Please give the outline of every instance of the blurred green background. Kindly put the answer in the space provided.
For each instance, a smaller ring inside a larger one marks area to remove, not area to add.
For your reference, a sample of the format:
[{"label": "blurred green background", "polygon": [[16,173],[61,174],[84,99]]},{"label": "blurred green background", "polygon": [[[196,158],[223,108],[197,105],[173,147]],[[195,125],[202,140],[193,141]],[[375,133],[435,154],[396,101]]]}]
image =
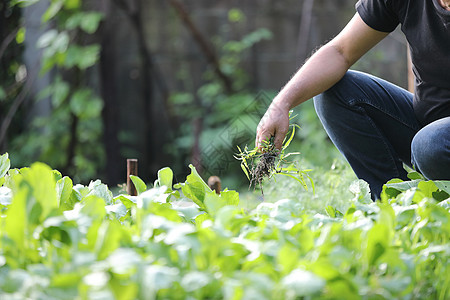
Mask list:
[{"label": "blurred green background", "polygon": [[[159,168],[170,166],[175,172],[176,181],[183,181],[189,171],[188,164],[193,163],[204,178],[213,175],[221,176],[224,186],[233,189],[247,188],[248,181],[233,156],[237,145],[253,147],[257,123],[273,97],[314,50],[337,34],[353,15],[356,0],[256,0],[252,1],[200,0],[4,0],[0,4],[0,153],[9,152],[13,167],[21,167],[40,160],[83,183],[98,177],[111,186],[126,182],[126,158],[139,158],[139,176],[147,182],[153,182]],[[289,150],[302,153],[298,158],[301,168],[312,168],[311,176],[315,182],[327,185],[331,191],[337,182],[355,178],[337,151],[327,138],[309,101],[296,109],[296,122],[301,127]],[[377,75],[405,87],[407,83],[406,42],[397,30],[367,54],[353,68]],[[288,192],[295,193],[297,187],[291,187]]]}]

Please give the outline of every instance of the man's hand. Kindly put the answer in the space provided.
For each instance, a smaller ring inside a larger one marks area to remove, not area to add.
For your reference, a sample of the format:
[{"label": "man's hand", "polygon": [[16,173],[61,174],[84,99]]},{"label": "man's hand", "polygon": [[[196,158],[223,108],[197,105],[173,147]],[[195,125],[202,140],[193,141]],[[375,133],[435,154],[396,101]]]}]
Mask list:
[{"label": "man's hand", "polygon": [[289,110],[279,105],[274,101],[270,106],[261,120],[257,128],[257,132],[256,139],[255,143],[256,147],[261,148],[263,141],[270,139],[273,135],[275,148],[280,150],[282,146],[283,141],[288,131],[289,125]]}]

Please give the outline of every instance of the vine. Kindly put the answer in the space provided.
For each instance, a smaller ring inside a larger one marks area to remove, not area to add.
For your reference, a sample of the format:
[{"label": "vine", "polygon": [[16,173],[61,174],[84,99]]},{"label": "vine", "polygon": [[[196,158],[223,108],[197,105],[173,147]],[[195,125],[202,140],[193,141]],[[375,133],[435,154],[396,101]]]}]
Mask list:
[{"label": "vine", "polygon": [[[25,154],[21,159],[25,161],[38,159],[50,162],[65,173],[71,174],[79,180],[86,180],[96,174],[103,163],[103,148],[101,143],[102,127],[101,114],[103,107],[103,101],[89,85],[88,79],[93,66],[98,62],[100,53],[100,45],[92,42],[102,19],[102,13],[86,10],[80,0],[51,0],[48,7],[42,16],[42,24],[46,29],[37,41],[37,47],[42,50],[40,60],[40,75],[49,73],[53,81],[40,92],[36,100],[50,99],[51,109],[49,116],[41,116],[34,118],[29,133],[17,137],[12,143],[13,149],[22,149]],[[36,4],[37,0],[25,1],[18,0],[11,3],[22,7]],[[23,27],[18,33],[27,34]]]}]

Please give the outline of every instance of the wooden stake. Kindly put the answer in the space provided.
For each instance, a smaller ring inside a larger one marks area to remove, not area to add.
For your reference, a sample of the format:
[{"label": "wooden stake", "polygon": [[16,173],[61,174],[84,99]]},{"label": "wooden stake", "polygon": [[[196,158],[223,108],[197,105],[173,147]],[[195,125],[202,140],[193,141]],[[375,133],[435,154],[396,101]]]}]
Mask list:
[{"label": "wooden stake", "polygon": [[221,181],[219,177],[217,176],[210,176],[208,180],[208,185],[212,190],[216,192],[216,194],[220,195],[221,189]]},{"label": "wooden stake", "polygon": [[136,159],[127,159],[127,193],[132,196],[137,196],[137,191],[132,181],[131,180],[130,175],[138,176],[138,160]]}]

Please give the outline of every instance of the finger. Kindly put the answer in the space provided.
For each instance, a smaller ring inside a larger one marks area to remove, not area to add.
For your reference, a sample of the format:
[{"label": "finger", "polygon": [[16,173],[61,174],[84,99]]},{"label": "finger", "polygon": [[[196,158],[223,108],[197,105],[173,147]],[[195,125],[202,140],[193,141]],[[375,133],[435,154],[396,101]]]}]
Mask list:
[{"label": "finger", "polygon": [[263,124],[262,120],[261,120],[257,127],[257,133],[255,143],[255,147],[261,148],[261,142],[265,132],[264,124]]},{"label": "finger", "polygon": [[263,146],[262,140],[263,141],[265,138],[266,133],[265,135],[265,133],[262,133],[258,136],[257,141],[256,148],[257,146],[258,150],[261,150]]},{"label": "finger", "polygon": [[282,131],[275,133],[275,135],[274,144],[276,149],[281,150],[283,141],[286,135],[286,132]]},{"label": "finger", "polygon": [[259,134],[257,133],[255,140],[255,147],[258,148],[260,147],[259,138]]},{"label": "finger", "polygon": [[262,142],[264,141],[268,142],[272,136],[274,136],[275,135],[271,132],[265,132],[261,134],[259,141],[259,150],[262,151],[262,150],[266,144]]},{"label": "finger", "polygon": [[258,124],[257,133],[256,131],[255,147],[259,148],[260,146],[261,129],[261,128],[260,124],[259,126]]}]

